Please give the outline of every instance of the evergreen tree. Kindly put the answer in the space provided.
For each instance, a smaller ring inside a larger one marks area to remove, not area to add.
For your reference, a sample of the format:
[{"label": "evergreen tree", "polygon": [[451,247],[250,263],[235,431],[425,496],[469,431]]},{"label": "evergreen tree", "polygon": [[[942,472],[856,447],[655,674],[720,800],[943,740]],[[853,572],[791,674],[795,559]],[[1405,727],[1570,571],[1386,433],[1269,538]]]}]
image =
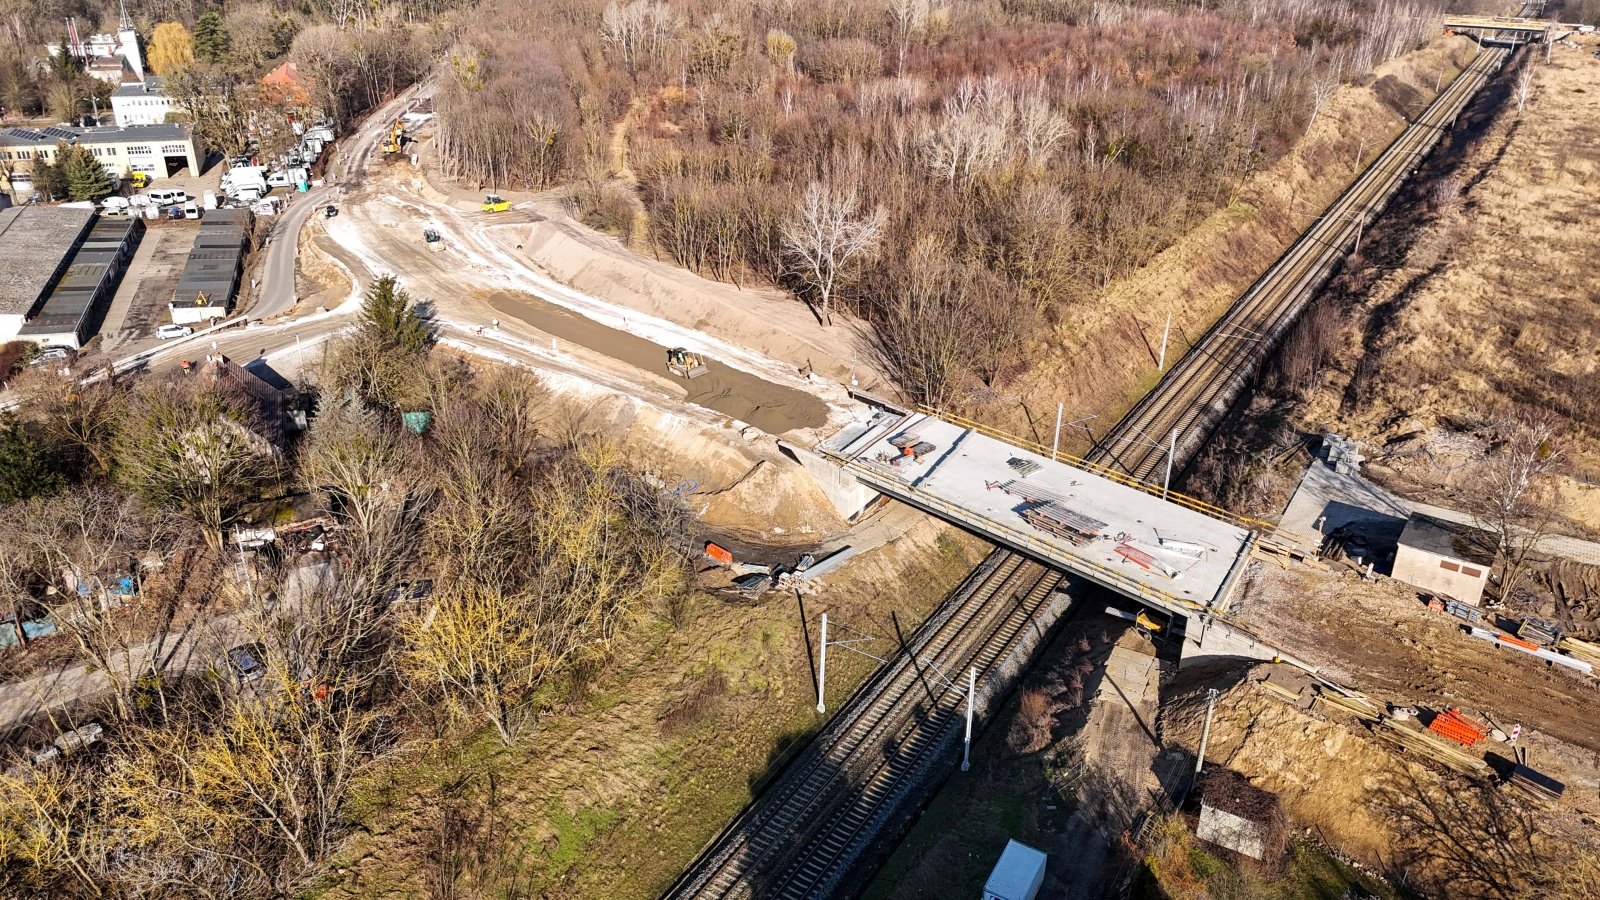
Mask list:
[{"label": "evergreen tree", "polygon": [[0,503],[9,503],[55,492],[62,486],[63,478],[54,461],[55,456],[33,429],[8,417],[0,420]]},{"label": "evergreen tree", "polygon": [[99,200],[114,192],[115,185],[102,164],[88,149],[77,145],[68,146],[63,143],[58,145],[56,164],[65,182],[65,194],[72,200]]},{"label": "evergreen tree", "polygon": [[32,181],[37,192],[43,197],[48,200],[67,196],[67,184],[61,166],[57,163],[36,159],[31,167]]},{"label": "evergreen tree", "polygon": [[385,274],[371,284],[365,294],[361,316],[363,332],[381,347],[416,352],[425,348],[431,336],[429,326],[417,313],[408,294],[397,286],[395,276]]},{"label": "evergreen tree", "polygon": [[225,58],[231,47],[231,38],[224,24],[220,13],[214,11],[203,14],[196,22],[193,37],[193,50],[195,57],[205,62],[218,63]]},{"label": "evergreen tree", "polygon": [[50,69],[56,80],[63,83],[70,83],[80,74],[84,72],[84,61],[69,51],[68,38],[64,35],[60,45],[60,51],[50,58]]}]

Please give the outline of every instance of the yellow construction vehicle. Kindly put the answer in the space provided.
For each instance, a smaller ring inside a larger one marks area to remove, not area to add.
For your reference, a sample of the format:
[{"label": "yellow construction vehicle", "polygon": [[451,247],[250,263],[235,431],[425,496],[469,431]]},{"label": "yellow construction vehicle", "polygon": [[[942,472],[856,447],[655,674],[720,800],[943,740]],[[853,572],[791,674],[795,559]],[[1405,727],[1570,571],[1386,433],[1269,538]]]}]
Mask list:
[{"label": "yellow construction vehicle", "polygon": [[700,355],[680,347],[671,349],[667,353],[667,367],[672,374],[687,379],[693,379],[708,372],[708,368]]},{"label": "yellow construction vehicle", "polygon": [[141,172],[132,172],[130,178],[131,187],[136,190],[141,190],[149,186],[149,177],[147,173]]},{"label": "yellow construction vehicle", "polygon": [[388,139],[382,146],[382,152],[386,154],[401,153],[406,139],[403,120],[398,118],[393,122]]},{"label": "yellow construction vehicle", "polygon": [[490,194],[485,197],[481,207],[482,211],[487,212],[501,212],[509,210],[510,206],[509,202],[500,196],[495,194]]}]

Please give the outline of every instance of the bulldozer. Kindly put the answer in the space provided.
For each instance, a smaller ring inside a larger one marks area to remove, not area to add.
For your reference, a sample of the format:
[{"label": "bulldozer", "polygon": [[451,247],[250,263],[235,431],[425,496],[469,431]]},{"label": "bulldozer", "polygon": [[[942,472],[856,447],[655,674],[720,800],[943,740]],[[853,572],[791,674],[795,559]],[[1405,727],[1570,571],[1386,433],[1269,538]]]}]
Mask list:
[{"label": "bulldozer", "polygon": [[688,352],[685,348],[679,347],[667,351],[667,367],[672,374],[685,379],[692,379],[706,374],[709,370],[700,354]]},{"label": "bulldozer", "polygon": [[496,194],[490,194],[485,197],[481,207],[482,211],[487,212],[501,212],[509,210],[511,204],[507,200]]}]

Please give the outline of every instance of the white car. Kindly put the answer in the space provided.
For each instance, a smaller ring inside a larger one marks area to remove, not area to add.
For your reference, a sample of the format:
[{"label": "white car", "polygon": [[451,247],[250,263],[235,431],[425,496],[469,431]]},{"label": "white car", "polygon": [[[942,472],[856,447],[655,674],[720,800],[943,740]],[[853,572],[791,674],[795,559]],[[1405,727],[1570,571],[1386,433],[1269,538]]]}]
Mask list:
[{"label": "white car", "polygon": [[163,340],[184,337],[193,334],[193,328],[189,326],[177,324],[167,324],[159,327],[156,331],[156,336]]}]

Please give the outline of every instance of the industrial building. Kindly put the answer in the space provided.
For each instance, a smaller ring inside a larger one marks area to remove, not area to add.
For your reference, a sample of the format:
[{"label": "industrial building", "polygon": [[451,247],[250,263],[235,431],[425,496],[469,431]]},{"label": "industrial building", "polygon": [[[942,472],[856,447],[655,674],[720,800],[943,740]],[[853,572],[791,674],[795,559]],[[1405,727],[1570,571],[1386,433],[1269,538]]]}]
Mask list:
[{"label": "industrial building", "polygon": [[245,209],[219,209],[206,212],[169,306],[172,322],[176,324],[193,324],[225,317],[229,312],[238,287],[252,214]]},{"label": "industrial building", "polygon": [[61,125],[39,129],[13,128],[0,130],[0,162],[10,163],[10,175],[0,175],[0,187],[22,195],[33,192],[32,167],[38,161],[53,161],[60,143],[87,147],[112,177],[120,179],[139,172],[153,178],[169,178],[184,169],[198,175],[206,154],[191,127],[178,124],[155,124],[124,127],[80,127]]},{"label": "industrial building", "polygon": [[1479,605],[1495,558],[1495,542],[1492,536],[1480,529],[1414,512],[1409,518],[1399,540],[1391,574],[1397,580],[1474,605]]},{"label": "industrial building", "polygon": [[7,261],[7,277],[0,281],[0,342],[21,339],[47,346],[63,346],[78,349],[96,329],[145,228],[142,221],[130,219],[97,221],[92,210],[29,206],[0,210],[0,258]]}]

